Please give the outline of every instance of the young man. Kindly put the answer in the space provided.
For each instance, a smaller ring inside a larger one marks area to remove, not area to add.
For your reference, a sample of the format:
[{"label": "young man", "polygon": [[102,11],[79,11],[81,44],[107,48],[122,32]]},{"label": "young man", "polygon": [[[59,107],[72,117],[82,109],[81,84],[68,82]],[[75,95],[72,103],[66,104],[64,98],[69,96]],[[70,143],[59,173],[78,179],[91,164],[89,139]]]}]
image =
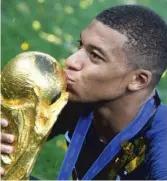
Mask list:
[{"label": "young man", "polygon": [[[66,60],[66,71],[68,90],[70,94],[70,100],[68,104],[62,112],[51,133],[50,137],[64,133],[67,141],[70,146],[59,174],[58,179],[67,179],[72,172],[74,179],[82,179],[86,180],[97,179],[114,179],[118,180],[123,179],[138,179],[142,180],[147,179],[167,179],[167,107],[161,103],[155,88],[167,66],[167,26],[163,20],[155,13],[151,10],[141,6],[131,5],[122,5],[105,10],[98,15],[81,34],[80,49]],[[12,152],[12,148],[5,145],[5,142],[12,142],[11,135],[2,134],[2,152],[8,153]],[[2,120],[2,124],[5,124],[6,120]]]}]

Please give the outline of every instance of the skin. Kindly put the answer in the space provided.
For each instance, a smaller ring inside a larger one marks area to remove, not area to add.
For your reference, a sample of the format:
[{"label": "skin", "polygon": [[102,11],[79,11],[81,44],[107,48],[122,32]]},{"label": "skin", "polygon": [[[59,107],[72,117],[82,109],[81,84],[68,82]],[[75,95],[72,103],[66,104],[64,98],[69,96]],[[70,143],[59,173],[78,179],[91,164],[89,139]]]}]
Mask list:
[{"label": "skin", "polygon": [[[123,129],[134,119],[144,103],[151,97],[154,91],[152,87],[152,75],[149,71],[141,69],[135,69],[128,66],[128,60],[126,55],[125,46],[129,39],[124,35],[115,30],[108,27],[96,20],[93,20],[90,24],[81,34],[81,45],[78,51],[66,59],[66,69],[67,85],[70,95],[69,100],[77,102],[90,103],[93,105],[94,117],[94,126],[96,131],[99,136],[104,138],[104,142],[108,142],[118,133]],[[13,151],[12,147],[5,147],[6,143],[10,143],[15,139],[8,135],[4,136],[4,133],[2,137],[3,148],[0,152],[8,153]]]}]

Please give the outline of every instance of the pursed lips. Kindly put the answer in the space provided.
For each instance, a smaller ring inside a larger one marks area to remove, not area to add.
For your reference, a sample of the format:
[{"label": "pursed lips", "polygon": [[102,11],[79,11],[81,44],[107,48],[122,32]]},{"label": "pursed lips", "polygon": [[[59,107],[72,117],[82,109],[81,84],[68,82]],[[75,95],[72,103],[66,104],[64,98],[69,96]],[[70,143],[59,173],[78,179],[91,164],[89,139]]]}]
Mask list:
[{"label": "pursed lips", "polygon": [[65,70],[66,80],[67,80],[67,84],[74,83],[75,82],[70,76],[67,70]]}]

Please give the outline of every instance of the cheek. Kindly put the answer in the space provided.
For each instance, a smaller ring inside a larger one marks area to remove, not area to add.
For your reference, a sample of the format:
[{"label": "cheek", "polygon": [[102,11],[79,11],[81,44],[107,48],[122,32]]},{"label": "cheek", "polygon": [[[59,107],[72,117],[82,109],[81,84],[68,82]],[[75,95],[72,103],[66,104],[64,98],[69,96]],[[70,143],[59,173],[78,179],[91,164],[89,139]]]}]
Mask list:
[{"label": "cheek", "polygon": [[94,67],[96,68],[91,68],[89,71],[89,69],[82,74],[82,78],[84,81],[84,82],[86,85],[91,84],[91,85],[97,87],[95,86],[99,86],[100,83],[102,85],[110,82],[112,78],[110,74],[111,73],[109,73],[105,70],[102,69],[104,68]]},{"label": "cheek", "polygon": [[107,100],[108,99],[115,98],[121,95],[122,94],[124,85],[123,84],[123,74],[118,72],[116,69],[112,69],[112,70],[105,67],[100,67],[93,66],[95,67],[89,67],[83,71],[82,70],[79,74],[79,71],[77,77],[77,81],[75,85],[73,88],[72,94],[76,97],[76,100],[91,101]]},{"label": "cheek", "polygon": [[110,77],[108,76],[102,71],[98,69],[94,68],[94,70],[85,71],[85,73],[83,73],[81,78],[82,82],[80,83],[79,84],[78,88],[82,88],[82,93],[86,93],[87,95],[96,96],[100,94],[102,94],[102,92],[101,91],[105,89],[109,89],[107,88],[110,87],[111,83],[112,82]]},{"label": "cheek", "polygon": [[107,99],[116,97],[122,94],[123,91],[124,93],[124,78],[123,74],[117,74],[116,71],[109,71],[101,69],[100,71],[96,70],[92,73],[92,72],[89,74],[85,74],[83,79],[84,81],[85,90],[87,91],[87,94],[90,94],[95,97],[101,99]]},{"label": "cheek", "polygon": [[94,85],[95,83],[95,85],[102,81],[104,81],[104,76],[103,76],[101,71],[95,67],[96,68],[92,68],[85,70],[86,71],[82,72],[81,79],[82,79],[84,84],[88,86],[92,85],[92,84]]}]

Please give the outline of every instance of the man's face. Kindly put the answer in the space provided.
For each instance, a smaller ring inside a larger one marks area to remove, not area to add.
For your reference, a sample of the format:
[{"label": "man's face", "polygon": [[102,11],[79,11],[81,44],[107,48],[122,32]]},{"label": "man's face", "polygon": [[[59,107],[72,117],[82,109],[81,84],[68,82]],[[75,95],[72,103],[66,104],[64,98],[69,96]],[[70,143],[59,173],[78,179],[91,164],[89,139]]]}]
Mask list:
[{"label": "man's face", "polygon": [[85,102],[90,102],[109,101],[115,99],[124,94],[128,81],[128,73],[127,62],[125,54],[123,48],[123,46],[127,39],[124,35],[120,34],[119,32],[108,27],[96,20],[93,20],[91,24],[81,33],[81,46],[79,50],[71,56],[67,58],[66,64],[67,68],[66,67],[67,82],[68,90],[70,94],[70,100],[74,101]]}]

